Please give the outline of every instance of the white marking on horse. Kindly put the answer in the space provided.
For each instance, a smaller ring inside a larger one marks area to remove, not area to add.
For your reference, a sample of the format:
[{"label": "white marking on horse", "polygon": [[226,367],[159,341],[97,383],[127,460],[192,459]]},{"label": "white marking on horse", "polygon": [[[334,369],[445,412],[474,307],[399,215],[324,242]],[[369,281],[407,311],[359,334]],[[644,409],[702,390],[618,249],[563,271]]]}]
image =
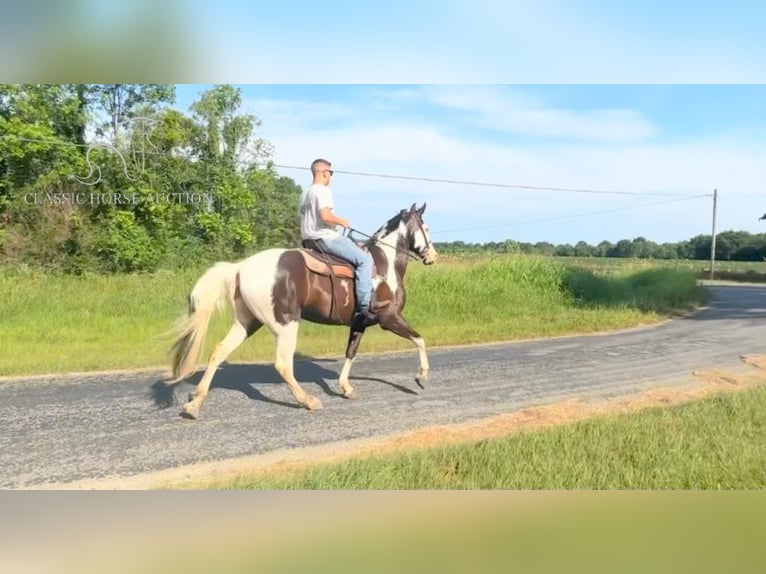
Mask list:
[{"label": "white marking on horse", "polygon": [[388,262],[386,275],[383,279],[391,290],[391,292],[395,294],[398,288],[398,282],[395,267],[396,253],[396,243],[398,239],[398,235],[406,233],[406,229],[404,229],[404,223],[400,222],[398,228],[386,235],[380,238],[380,240],[377,244],[379,248],[383,251]]},{"label": "white marking on horse", "polygon": [[349,281],[345,280],[341,280],[341,285],[345,291],[345,299],[344,306],[348,306],[350,301]]},{"label": "white marking on horse", "polygon": [[[243,261],[240,267],[240,290],[243,300],[253,315],[273,332],[277,323],[272,304],[272,292],[276,278],[275,273],[278,267],[279,259],[286,250],[281,248],[274,248],[254,254]],[[273,270],[273,273],[264,272],[264,270]]]}]

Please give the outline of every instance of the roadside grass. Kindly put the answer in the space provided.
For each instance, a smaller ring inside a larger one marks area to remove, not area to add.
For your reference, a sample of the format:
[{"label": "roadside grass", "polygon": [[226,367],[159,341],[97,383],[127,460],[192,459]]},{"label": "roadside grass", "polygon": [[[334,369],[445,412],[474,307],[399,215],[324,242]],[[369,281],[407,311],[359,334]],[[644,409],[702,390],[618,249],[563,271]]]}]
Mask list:
[{"label": "roadside grass", "polygon": [[717,394],[708,398],[675,406],[649,408],[629,414],[601,416],[540,431],[520,431],[505,437],[455,445],[359,458],[266,476],[262,473],[238,476],[232,480],[196,485],[201,488],[224,489],[303,489],[307,490],[340,489],[406,490],[419,489],[500,489],[523,490],[623,489],[640,490],[671,489],[763,489],[766,485],[766,387],[758,387],[737,392]]},{"label": "roadside grass", "polygon": [[[404,315],[430,346],[478,343],[595,332],[650,324],[703,303],[704,295],[691,270],[666,269],[612,270],[608,273],[568,265],[546,257],[500,256],[487,258],[448,258],[433,267],[411,264],[405,279],[408,297]],[[0,270],[0,376],[25,375],[61,372],[166,367],[171,340],[170,329],[185,311],[187,294],[205,269],[190,269],[126,275],[51,275],[28,269],[4,268]],[[342,356],[348,330],[303,322],[299,333],[298,357]],[[229,357],[229,362],[271,362],[275,343],[267,329],[260,330]],[[376,327],[368,330],[361,344],[360,353],[411,349],[413,344]],[[232,313],[228,310],[212,320],[202,359],[206,360],[213,347],[229,329]]]}]

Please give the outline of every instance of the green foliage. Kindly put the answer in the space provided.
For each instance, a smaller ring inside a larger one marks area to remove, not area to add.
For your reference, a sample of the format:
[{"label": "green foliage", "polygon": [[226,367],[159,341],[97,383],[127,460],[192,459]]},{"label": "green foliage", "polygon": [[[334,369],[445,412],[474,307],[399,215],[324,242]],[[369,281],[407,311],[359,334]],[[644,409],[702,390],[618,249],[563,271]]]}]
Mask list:
[{"label": "green foliage", "polygon": [[669,268],[655,268],[636,272],[608,275],[596,273],[592,270],[573,267],[568,268],[561,287],[580,304],[588,306],[609,306],[616,307],[629,306],[643,310],[666,311],[678,310],[687,306],[691,307],[701,303],[703,299],[703,291],[693,273]]},{"label": "green foliage", "polygon": [[[289,178],[279,177],[269,167],[271,145],[255,135],[260,123],[257,117],[239,113],[242,97],[238,89],[224,84],[203,92],[191,106],[190,114],[165,107],[176,98],[173,85],[102,84],[94,85],[0,85],[0,262],[14,262],[74,273],[95,272],[119,273],[208,263],[216,259],[236,259],[268,246],[298,245],[297,201],[302,189]],[[86,130],[97,135],[90,147],[85,141]]]},{"label": "green foliage", "polygon": [[136,222],[134,213],[126,210],[113,211],[100,226],[101,232],[95,243],[95,250],[103,263],[105,271],[114,272],[150,271],[156,269],[160,256],[159,248],[148,233],[147,229]]},{"label": "green foliage", "polygon": [[98,134],[103,134],[108,127],[114,142],[117,138],[121,124],[138,115],[139,110],[147,111],[162,103],[173,103],[175,99],[175,86],[168,84],[97,84],[86,87],[85,94],[92,107],[104,114],[107,119],[96,124]]}]

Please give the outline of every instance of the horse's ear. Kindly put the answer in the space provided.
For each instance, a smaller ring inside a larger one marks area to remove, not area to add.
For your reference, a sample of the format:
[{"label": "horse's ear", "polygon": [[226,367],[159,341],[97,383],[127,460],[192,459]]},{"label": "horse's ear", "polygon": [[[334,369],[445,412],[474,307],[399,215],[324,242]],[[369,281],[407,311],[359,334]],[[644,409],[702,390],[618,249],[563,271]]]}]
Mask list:
[{"label": "horse's ear", "polygon": [[418,214],[422,217],[426,207],[426,202],[424,202],[422,206],[417,210]]},{"label": "horse's ear", "polygon": [[413,203],[409,210],[411,212],[415,212],[416,210],[416,203]]}]

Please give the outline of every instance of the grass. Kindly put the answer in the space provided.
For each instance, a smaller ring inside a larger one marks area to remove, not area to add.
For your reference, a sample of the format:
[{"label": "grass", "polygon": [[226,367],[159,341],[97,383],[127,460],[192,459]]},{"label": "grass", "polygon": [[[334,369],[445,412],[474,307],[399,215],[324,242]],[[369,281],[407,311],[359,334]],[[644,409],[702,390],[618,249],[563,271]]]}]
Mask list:
[{"label": "grass", "polygon": [[242,476],[231,482],[208,485],[204,488],[267,489],[510,489],[514,490],[631,489],[763,489],[766,485],[766,388],[759,387],[751,390],[720,394],[704,400],[672,407],[646,409],[632,414],[604,416],[546,430],[521,432],[502,438],[412,452],[353,459],[340,463],[320,465],[301,472],[272,476]]},{"label": "grass", "polygon": [[[445,258],[434,267],[411,264],[406,277],[408,300],[404,314],[414,328],[420,332],[430,346],[476,343],[592,332],[650,324],[702,302],[703,295],[692,271],[676,269],[598,270],[573,267],[549,258],[508,256],[489,258]],[[0,274],[0,376],[166,366],[170,342],[168,331],[185,310],[186,296],[204,269],[111,276],[79,276],[49,275],[31,270],[4,268]],[[302,323],[298,344],[299,356],[314,357],[342,355],[347,337],[346,329]],[[232,362],[272,361],[274,350],[273,338],[264,328],[229,356]],[[374,327],[367,332],[360,348],[361,353],[410,349],[411,343]],[[204,358],[230,327],[231,315],[228,311],[214,319],[206,342]]]},{"label": "grass", "polygon": [[[710,262],[699,260],[665,260],[630,258],[574,257],[551,257],[552,260],[568,265],[603,272],[623,272],[627,270],[639,271],[637,270],[663,268],[685,270],[693,272],[700,279],[710,279]],[[714,279],[753,282],[766,282],[766,261],[736,261],[719,260],[715,262]]]}]

